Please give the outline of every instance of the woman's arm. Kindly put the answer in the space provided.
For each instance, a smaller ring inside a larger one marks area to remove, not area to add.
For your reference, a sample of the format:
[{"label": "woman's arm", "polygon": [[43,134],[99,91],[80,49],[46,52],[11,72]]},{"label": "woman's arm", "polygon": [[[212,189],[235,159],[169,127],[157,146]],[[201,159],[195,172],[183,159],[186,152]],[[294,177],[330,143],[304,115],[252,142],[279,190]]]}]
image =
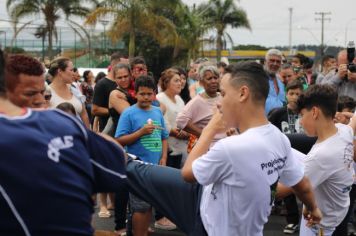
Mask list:
[{"label": "woman's arm", "polygon": [[85,126],[89,129],[90,129],[90,124],[89,119],[85,106],[85,104],[82,104],[82,111],[80,115],[81,118]]},{"label": "woman's arm", "polygon": [[120,96],[122,95],[117,93],[120,91],[113,91],[110,93],[109,102],[109,108],[113,108],[120,114],[127,108],[131,105],[130,104]]}]

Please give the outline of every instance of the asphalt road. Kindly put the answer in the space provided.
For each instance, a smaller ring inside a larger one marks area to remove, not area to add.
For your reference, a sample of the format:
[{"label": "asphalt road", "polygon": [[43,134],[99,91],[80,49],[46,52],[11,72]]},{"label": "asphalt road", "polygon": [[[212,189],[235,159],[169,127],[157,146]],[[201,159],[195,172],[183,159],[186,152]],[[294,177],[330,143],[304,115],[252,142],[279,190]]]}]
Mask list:
[{"label": "asphalt road", "polygon": [[[285,218],[286,217],[282,216],[271,215],[268,222],[265,226],[263,235],[266,236],[284,236],[288,235],[282,232],[286,224]],[[113,231],[114,229],[114,220],[113,216],[109,218],[100,218],[97,216],[97,212],[96,211],[94,218],[94,226],[96,230]],[[155,232],[149,235],[156,236],[183,236],[186,235],[178,230],[170,231],[165,231],[157,229],[155,229]],[[296,233],[292,235],[298,235],[298,233]]]}]

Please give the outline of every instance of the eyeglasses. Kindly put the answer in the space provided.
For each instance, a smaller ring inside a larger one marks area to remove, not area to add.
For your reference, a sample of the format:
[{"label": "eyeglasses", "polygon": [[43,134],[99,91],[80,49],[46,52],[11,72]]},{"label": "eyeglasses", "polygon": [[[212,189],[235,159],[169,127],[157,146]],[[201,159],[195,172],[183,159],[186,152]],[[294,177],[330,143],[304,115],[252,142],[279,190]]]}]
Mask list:
[{"label": "eyeglasses", "polygon": [[50,94],[46,94],[48,95],[44,95],[45,100],[48,101],[51,99],[52,95]]}]

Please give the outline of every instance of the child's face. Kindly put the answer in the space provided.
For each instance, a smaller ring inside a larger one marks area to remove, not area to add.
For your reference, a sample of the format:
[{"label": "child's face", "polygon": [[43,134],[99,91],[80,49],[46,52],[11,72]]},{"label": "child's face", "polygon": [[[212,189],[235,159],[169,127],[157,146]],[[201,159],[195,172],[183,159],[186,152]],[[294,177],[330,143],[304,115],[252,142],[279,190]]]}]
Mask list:
[{"label": "child's face", "polygon": [[294,89],[289,89],[286,96],[288,102],[288,106],[289,105],[296,108],[297,101],[302,92],[302,90],[298,88]]},{"label": "child's face", "polygon": [[279,73],[280,77],[281,77],[283,82],[286,83],[287,83],[294,80],[295,78],[296,80],[296,76],[292,68],[288,68],[286,69],[281,69]]},{"label": "child's face", "polygon": [[301,114],[300,124],[303,128],[306,134],[307,135],[313,137],[317,136],[316,135],[315,122],[315,113],[318,108],[314,107],[309,110],[305,109],[305,108],[301,110],[300,114]]},{"label": "child's face", "polygon": [[144,87],[139,87],[137,93],[136,91],[137,104],[140,108],[145,109],[149,109],[154,98],[154,91],[152,88]]}]

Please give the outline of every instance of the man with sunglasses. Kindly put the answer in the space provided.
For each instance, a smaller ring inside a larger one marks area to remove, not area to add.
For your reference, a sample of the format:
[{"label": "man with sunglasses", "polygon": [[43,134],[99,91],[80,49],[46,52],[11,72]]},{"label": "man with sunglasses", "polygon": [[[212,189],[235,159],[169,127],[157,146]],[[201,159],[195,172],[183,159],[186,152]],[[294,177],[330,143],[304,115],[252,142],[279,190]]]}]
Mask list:
[{"label": "man with sunglasses", "polygon": [[7,82],[6,84],[7,96],[10,101],[16,105],[20,107],[41,108],[45,106],[45,99],[44,95],[45,89],[45,84],[44,69],[42,65],[39,61],[32,57],[24,55],[11,55],[7,58],[8,62],[5,69],[6,70]]}]

